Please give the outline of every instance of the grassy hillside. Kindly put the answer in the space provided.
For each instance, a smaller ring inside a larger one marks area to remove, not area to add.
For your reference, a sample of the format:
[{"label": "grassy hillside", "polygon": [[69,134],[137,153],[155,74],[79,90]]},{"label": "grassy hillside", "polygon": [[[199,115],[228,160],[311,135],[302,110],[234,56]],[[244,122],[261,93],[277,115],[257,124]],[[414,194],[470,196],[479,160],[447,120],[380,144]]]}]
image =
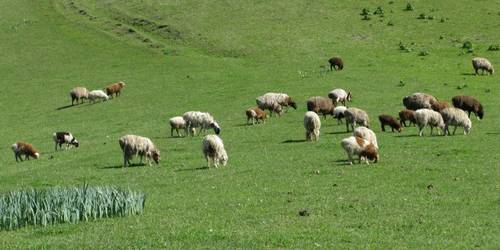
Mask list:
[{"label": "grassy hillside", "polygon": [[[175,1],[141,0],[122,1],[54,0],[49,1],[5,0],[0,3],[2,41],[0,67],[0,106],[2,113],[0,136],[0,193],[19,188],[80,185],[85,182],[97,185],[114,185],[143,191],[147,194],[145,213],[140,216],[42,228],[29,227],[0,233],[0,242],[6,248],[392,248],[498,248],[500,229],[500,198],[498,194],[500,175],[498,76],[474,76],[470,60],[475,56],[483,56],[499,67],[500,51],[487,51],[491,44],[500,44],[500,22],[499,1],[412,1],[414,11],[404,11],[407,2],[302,1]],[[471,134],[445,137],[434,136],[418,137],[416,127],[405,128],[401,134],[380,132],[377,116],[385,112],[394,116],[402,108],[401,97],[417,91],[430,93],[445,101],[458,94],[474,95],[485,105],[485,120],[474,120]],[[320,141],[315,143],[304,142],[303,118],[306,98],[323,95],[338,87],[353,91],[353,102],[349,105],[367,110],[379,141],[382,160],[375,165],[346,165],[346,156],[339,144],[349,134],[331,118],[323,120]],[[219,122],[229,157],[228,167],[206,170],[200,147],[202,138],[171,138],[168,118],[191,110],[210,111]],[[255,97],[269,91],[287,92],[298,102],[299,108],[259,126],[246,126],[244,110],[255,104]],[[122,158],[117,139],[128,133],[150,137],[163,153],[160,166],[121,168]],[[120,79],[127,83],[121,97],[102,103],[70,106],[69,90],[77,85],[97,90]],[[41,151],[42,159],[16,163],[9,146],[17,140],[27,140]],[[81,148],[54,152],[52,133],[60,130],[71,131],[81,143]],[[345,70],[338,72],[325,71],[326,60],[335,54],[345,60]],[[384,7],[384,18],[373,14],[367,22],[359,14],[364,7],[373,12],[378,6]],[[472,41],[474,53],[466,53],[461,47],[464,41]],[[311,216],[301,218],[297,211],[307,208]],[[409,53],[400,49],[400,42],[412,49]],[[416,19],[422,12],[434,19]],[[418,55],[427,50],[428,56]]]}]

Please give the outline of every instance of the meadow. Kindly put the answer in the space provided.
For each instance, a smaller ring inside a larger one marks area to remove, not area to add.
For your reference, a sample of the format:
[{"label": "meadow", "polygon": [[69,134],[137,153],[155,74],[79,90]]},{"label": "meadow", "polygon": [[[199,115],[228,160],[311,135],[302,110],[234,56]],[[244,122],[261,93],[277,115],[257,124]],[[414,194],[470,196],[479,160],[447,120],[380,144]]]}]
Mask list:
[{"label": "meadow", "polygon": [[[470,59],[476,56],[486,57],[499,69],[500,51],[488,50],[489,46],[500,44],[500,1],[432,0],[411,1],[414,10],[406,11],[408,1],[279,1],[73,0],[5,0],[0,2],[0,55],[0,107],[2,114],[0,121],[0,192],[29,188],[42,189],[55,186],[110,185],[145,192],[146,203],[143,215],[43,227],[28,227],[0,232],[0,244],[4,248],[91,249],[228,248],[369,248],[498,249],[500,240],[500,113],[498,72],[491,76],[474,76]],[[464,136],[458,128],[456,136],[417,136],[417,127],[404,128],[402,133],[382,133],[376,117],[383,112],[395,116],[403,107],[401,98],[414,92],[428,92],[443,101],[460,94],[476,96],[485,108],[485,118],[479,122],[474,116],[471,134]],[[354,93],[350,106],[367,110],[380,145],[380,162],[372,165],[346,165],[347,156],[340,146],[340,140],[351,135],[334,119],[323,120],[319,142],[304,142],[303,116],[306,111],[305,101],[312,96],[326,96],[333,88],[344,88]],[[218,120],[229,159],[227,167],[208,170],[200,149],[202,137],[171,138],[168,119],[190,110],[208,111]],[[287,93],[297,101],[299,108],[257,126],[246,126],[245,109],[255,105],[255,98],[270,91]],[[124,167],[118,139],[127,133],[150,137],[161,150],[162,160],[158,166]],[[127,83],[120,97],[102,103],[71,106],[69,91],[77,85],[97,90],[121,79]],[[18,140],[28,141],[41,151],[41,159],[16,163],[10,146]],[[80,148],[55,152],[52,137],[54,131],[71,131],[80,142]],[[343,57],[345,70],[329,72],[326,60],[335,55]],[[371,15],[367,21],[360,14],[365,7],[372,13],[382,6],[384,15]],[[472,49],[462,48],[466,41],[472,42]],[[301,209],[307,209],[309,216],[299,216]]]}]

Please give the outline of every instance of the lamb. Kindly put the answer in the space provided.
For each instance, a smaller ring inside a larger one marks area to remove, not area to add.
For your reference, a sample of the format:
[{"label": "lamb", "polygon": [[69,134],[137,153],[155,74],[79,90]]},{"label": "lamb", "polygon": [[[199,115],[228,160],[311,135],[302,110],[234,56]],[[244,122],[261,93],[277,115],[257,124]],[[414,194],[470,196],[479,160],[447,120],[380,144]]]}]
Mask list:
[{"label": "lamb", "polygon": [[304,126],[306,130],[306,140],[311,141],[315,141],[319,140],[320,130],[321,124],[319,116],[314,112],[313,111],[309,111],[305,113],[304,120]]},{"label": "lamb", "polygon": [[88,99],[89,91],[84,87],[74,87],[70,92],[70,96],[72,100],[72,105],[74,105],[74,103],[75,99],[76,100],[77,105],[80,100],[82,104],[84,100],[84,99]]},{"label": "lamb", "polygon": [[376,135],[375,134],[372,130],[363,126],[360,126],[355,129],[353,133],[353,136],[362,138],[373,144],[377,149],[379,148]]},{"label": "lamb", "polygon": [[450,107],[442,110],[441,113],[442,116],[445,124],[444,134],[450,134],[449,127],[450,125],[454,126],[454,130],[453,134],[455,134],[458,125],[459,126],[464,128],[464,134],[466,135],[470,132],[472,125],[471,121],[465,112],[466,111],[464,111],[458,108]]},{"label": "lamb", "polygon": [[88,99],[93,103],[95,103],[96,100],[107,101],[109,98],[109,96],[101,90],[92,90],[88,95]]},{"label": "lamb", "polygon": [[378,117],[381,124],[382,131],[385,132],[385,125],[389,125],[391,127],[391,131],[394,132],[394,130],[401,132],[401,126],[394,117],[391,116],[386,114],[383,114]]},{"label": "lamb", "polygon": [[404,97],[403,99],[403,103],[406,108],[412,110],[416,110],[425,108],[427,109],[431,109],[433,103],[437,102],[437,99],[431,95],[423,93],[413,93],[412,95]]},{"label": "lamb", "polygon": [[186,124],[185,131],[187,136],[188,135],[194,136],[195,134],[195,130],[196,128],[200,128],[198,135],[208,128],[212,128],[216,134],[220,134],[220,127],[216,121],[211,114],[207,112],[194,111],[190,111],[183,114],[183,119],[185,120]]},{"label": "lamb", "polygon": [[342,140],[341,143],[342,148],[347,152],[349,164],[352,165],[353,163],[353,155],[358,155],[360,164],[363,159],[368,165],[370,160],[374,160],[374,163],[378,162],[379,158],[378,150],[373,144],[366,140],[360,137],[352,136]]},{"label": "lamb", "polygon": [[274,93],[270,92],[256,98],[256,102],[259,108],[263,110],[269,110],[271,116],[273,112],[275,112],[279,115],[281,115],[281,111],[283,107],[288,107],[290,106],[297,110],[297,106],[296,104],[292,99],[291,97],[286,94],[282,93]]},{"label": "lamb", "polygon": [[465,96],[461,95],[459,96],[455,96],[452,98],[452,102],[454,107],[459,108],[467,112],[469,112],[468,113],[469,118],[472,111],[476,116],[478,120],[479,120],[483,119],[484,113],[483,107],[480,102],[473,97],[471,96]]},{"label": "lamb", "polygon": [[170,117],[169,121],[171,128],[171,135],[173,138],[173,131],[175,130],[179,138],[181,135],[178,129],[185,130],[186,127],[186,123],[183,117],[181,116],[176,116],[171,118]]},{"label": "lamb", "polygon": [[349,124],[354,132],[354,127],[355,123],[361,126],[365,126],[365,127],[369,128],[369,118],[366,112],[363,110],[356,108],[347,108],[344,114],[346,122],[346,128],[348,133],[349,131]]},{"label": "lamb", "polygon": [[406,121],[409,121],[409,125],[411,125],[413,123],[414,126],[416,124],[415,113],[415,111],[413,110],[405,109],[399,112],[400,124],[402,126],[404,125],[406,128]]},{"label": "lamb", "polygon": [[59,145],[59,149],[62,149],[62,145],[65,144],[66,146],[66,148],[70,148],[71,146],[72,145],[76,147],[79,147],[79,143],[76,139],[71,133],[67,132],[56,132],[54,133],[53,134],[53,139],[55,143],[55,148],[56,152]]},{"label": "lamb", "polygon": [[[434,129],[432,128],[437,127],[444,131],[445,124],[444,123],[443,118],[440,113],[437,112],[429,109],[420,109],[415,112],[416,123],[419,129],[419,136],[423,136],[423,130],[428,124],[431,128],[431,136]],[[438,129],[438,134],[440,134],[440,132]]]},{"label": "lamb", "polygon": [[344,65],[342,59],[338,57],[331,57],[328,62],[330,63],[330,68],[332,72],[334,70],[332,69],[338,70],[342,70]]},{"label": "lamb", "polygon": [[337,119],[338,122],[336,123],[338,124],[342,123],[341,119],[345,117],[344,113],[347,108],[344,106],[337,106],[336,108],[335,106],[333,113],[333,117]]},{"label": "lamb", "polygon": [[472,59],[472,64],[475,71],[475,74],[478,75],[478,70],[481,69],[483,75],[485,70],[490,73],[491,76],[494,72],[494,69],[491,63],[488,59],[484,58],[477,57]]},{"label": "lamb", "polygon": [[115,83],[114,83],[110,85],[105,88],[106,94],[110,96],[112,98],[114,93],[116,97],[121,94],[121,90],[127,85],[122,81],[119,82]]},{"label": "lamb", "polygon": [[448,102],[444,101],[436,101],[438,102],[433,102],[431,105],[431,109],[435,111],[439,112],[444,109],[450,107],[450,104]]},{"label": "lamb", "polygon": [[208,169],[210,166],[210,162],[213,162],[213,164],[217,169],[220,164],[224,166],[227,164],[228,158],[222,139],[216,135],[207,135],[203,138],[202,147],[202,151],[207,161]]},{"label": "lamb", "polygon": [[249,121],[252,120],[252,125],[256,124],[254,123],[256,122],[258,123],[260,119],[261,122],[265,122],[265,119],[267,119],[267,114],[261,109],[257,107],[253,107],[246,110],[247,122],[248,125],[249,123]]},{"label": "lamb", "polygon": [[124,167],[131,165],[130,161],[134,155],[140,155],[140,164],[142,164],[143,157],[145,157],[147,162],[150,167],[152,159],[156,164],[159,164],[160,158],[160,152],[155,146],[152,141],[148,138],[135,135],[125,135],[119,139],[119,144],[124,155]]},{"label": "lamb", "polygon": [[332,104],[331,100],[327,98],[319,96],[314,96],[316,97],[312,97],[307,100],[307,110],[309,111],[313,111],[319,114],[321,113],[326,120],[326,114],[333,115],[334,107]]},{"label": "lamb", "polygon": [[345,90],[341,89],[333,89],[328,95],[329,98],[332,99],[333,104],[336,105],[340,102],[344,106],[345,106],[345,102],[348,101],[350,102],[352,98],[352,96],[351,92],[346,92]]},{"label": "lamb", "polygon": [[19,160],[23,161],[23,160],[20,155],[25,155],[25,160],[29,160],[30,156],[36,159],[40,158],[40,153],[30,144],[23,141],[19,141],[14,144],[11,147],[14,153],[16,161],[17,163]]}]

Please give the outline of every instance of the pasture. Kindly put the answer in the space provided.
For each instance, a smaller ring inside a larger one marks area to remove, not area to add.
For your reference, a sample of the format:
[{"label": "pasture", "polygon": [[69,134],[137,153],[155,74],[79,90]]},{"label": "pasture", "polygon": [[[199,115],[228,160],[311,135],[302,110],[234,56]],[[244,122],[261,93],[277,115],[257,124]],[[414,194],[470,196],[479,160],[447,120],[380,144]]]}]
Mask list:
[{"label": "pasture", "polygon": [[[477,248],[498,250],[500,238],[500,129],[499,74],[475,76],[470,62],[474,56],[486,57],[500,69],[500,51],[488,50],[490,45],[500,44],[500,1],[423,1],[411,1],[414,11],[405,11],[407,1],[186,1],[134,0],[127,1],[55,0],[41,1],[5,0],[0,3],[1,58],[0,63],[0,107],[2,111],[0,122],[0,193],[26,188],[45,188],[57,186],[110,185],[142,191],[147,196],[143,215],[74,224],[24,228],[0,232],[0,244],[5,248],[111,248],[257,248]],[[323,122],[319,142],[306,142],[303,121],[307,97],[325,95],[335,87],[353,92],[353,100],[349,105],[367,110],[380,147],[380,162],[372,165],[346,165],[347,156],[340,146],[340,140],[351,135],[331,117]],[[401,98],[414,92],[424,92],[446,101],[459,94],[475,96],[485,106],[485,118],[479,121],[472,116],[472,132],[465,137],[459,128],[455,136],[429,136],[429,129],[419,138],[415,127],[404,128],[401,133],[382,132],[376,116],[385,113],[395,116],[403,107]],[[229,158],[228,166],[208,170],[201,151],[202,137],[171,138],[168,119],[190,110],[208,111],[217,119]],[[117,140],[126,133],[150,137],[161,151],[162,160],[158,166],[121,167],[124,161]],[[255,98],[269,91],[288,93],[298,103],[298,110],[291,109],[280,118],[272,117],[264,124],[246,126],[245,109],[255,105]],[[98,90],[121,79],[127,83],[120,96],[101,103],[71,106],[69,91],[76,85]],[[25,140],[41,151],[40,159],[16,163],[10,146],[18,140]],[[70,131],[80,142],[80,148],[55,152],[51,134],[56,131]],[[335,54],[345,61],[344,70],[330,72],[327,60]],[[369,15],[370,20],[362,20],[362,8],[372,11],[383,6],[384,15]],[[301,209],[307,209],[309,216],[298,216]],[[466,41],[472,42],[472,49],[462,48]]]}]

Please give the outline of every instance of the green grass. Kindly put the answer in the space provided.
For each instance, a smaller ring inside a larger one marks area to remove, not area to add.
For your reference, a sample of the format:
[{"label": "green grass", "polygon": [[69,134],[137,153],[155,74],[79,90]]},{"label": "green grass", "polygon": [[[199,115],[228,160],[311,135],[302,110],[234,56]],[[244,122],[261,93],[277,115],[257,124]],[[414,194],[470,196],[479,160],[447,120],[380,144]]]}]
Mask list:
[{"label": "green grass", "polygon": [[[0,242],[4,248],[286,248],[472,248],[497,249],[500,236],[499,193],[500,174],[498,75],[473,77],[472,56],[485,56],[495,65],[500,65],[500,53],[487,48],[500,42],[498,1],[411,1],[414,11],[404,11],[408,2],[350,1],[175,1],[141,0],[121,1],[55,0],[49,1],[5,0],[0,3],[2,41],[0,67],[0,107],[3,112],[0,121],[0,165],[0,193],[18,189],[78,185],[110,185],[144,191],[149,198],[143,215],[84,223],[25,228],[1,233]],[[311,96],[324,95],[337,86],[354,92],[352,106],[367,110],[379,140],[381,160],[378,164],[348,166],[339,141],[348,136],[334,119],[323,120],[320,141],[316,143],[291,142],[305,139],[302,123],[306,99]],[[384,112],[395,116],[402,107],[402,97],[416,91],[429,93],[444,101],[459,93],[476,96],[487,111],[483,121],[474,120],[470,135],[418,137],[416,128],[407,128],[401,133],[381,133],[376,117]],[[229,154],[228,166],[216,170],[199,169],[206,164],[201,152],[201,138],[170,138],[168,118],[191,110],[210,111],[222,127],[221,137]],[[245,126],[245,109],[255,104],[255,97],[269,91],[287,92],[298,102],[300,108],[258,126]],[[163,153],[160,166],[121,168],[122,160],[118,139],[127,133],[150,137]],[[127,83],[121,97],[102,103],[58,109],[70,105],[69,90],[78,85],[97,90],[121,79]],[[16,163],[9,146],[17,140],[27,140],[41,151],[41,159]],[[81,148],[55,152],[51,134],[60,130],[71,131],[81,143]],[[326,73],[321,68],[332,55],[341,56],[346,64],[343,71]],[[384,18],[374,15],[366,22],[359,14],[364,7],[373,12],[379,5],[384,8]],[[462,53],[465,40],[474,43],[474,53]],[[399,42],[412,47],[411,53],[400,50]],[[300,217],[298,211],[307,208],[311,216]],[[433,20],[416,18],[422,13],[434,16]],[[428,56],[419,56],[420,51],[428,51]]]}]

